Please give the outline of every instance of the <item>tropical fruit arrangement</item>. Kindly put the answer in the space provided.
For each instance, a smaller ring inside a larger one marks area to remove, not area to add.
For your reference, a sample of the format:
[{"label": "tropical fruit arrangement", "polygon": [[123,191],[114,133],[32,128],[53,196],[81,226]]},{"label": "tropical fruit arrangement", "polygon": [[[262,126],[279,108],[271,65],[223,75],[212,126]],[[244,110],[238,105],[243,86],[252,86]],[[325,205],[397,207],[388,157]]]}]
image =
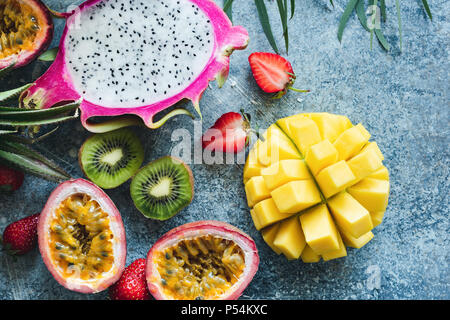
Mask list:
[{"label": "tropical fruit arrangement", "polygon": [[[69,290],[84,293],[95,293],[108,289],[111,300],[182,299],[238,299],[252,280],[258,269],[260,258],[254,240],[240,229],[225,222],[210,220],[191,222],[172,229],[151,245],[147,255],[126,266],[127,248],[125,228],[119,210],[103,190],[116,188],[131,180],[129,188],[130,197],[137,211],[147,218],[162,221],[172,218],[188,206],[194,199],[194,176],[188,164],[173,156],[164,156],[144,164],[145,154],[142,142],[134,130],[125,127],[143,124],[152,129],[158,128],[173,116],[191,113],[185,109],[172,109],[155,122],[155,116],[183,99],[190,99],[200,115],[199,100],[210,81],[217,80],[219,88],[226,80],[229,72],[230,56],[235,49],[246,49],[249,38],[243,27],[233,25],[224,12],[211,0],[164,0],[144,2],[133,0],[88,0],[71,12],[59,13],[48,8],[39,0],[7,0],[0,3],[0,78],[37,59],[53,62],[45,74],[32,83],[0,93],[0,113],[0,192],[15,192],[24,182],[24,172],[60,183],[49,196],[41,212],[29,215],[8,225],[0,239],[5,249],[13,255],[24,255],[38,245],[45,266],[57,282]],[[362,124],[353,125],[347,117],[325,113],[309,113],[287,117],[270,126],[250,150],[244,170],[245,192],[254,224],[270,247],[290,259],[301,259],[306,263],[346,256],[346,246],[360,248],[373,238],[372,229],[382,222],[389,195],[389,172],[382,164],[383,155]],[[43,127],[79,118],[85,129],[93,133],[79,148],[78,161],[83,177],[76,179],[30,146],[54,133],[58,128],[38,135]],[[275,53],[255,52],[247,57],[256,85],[273,98],[282,98],[288,91],[307,92],[293,87],[297,77],[289,61]],[[252,132],[249,113],[226,112],[203,134],[201,143],[205,152],[240,153],[248,146]],[[53,16],[67,20],[59,47],[45,52],[53,35]],[[92,117],[112,117],[104,122],[96,122]],[[137,13],[144,19],[135,19]]]},{"label": "tropical fruit arrangement", "polygon": [[271,125],[250,151],[244,169],[243,177],[248,205],[256,229],[261,231],[262,236],[268,245],[278,254],[282,253],[289,259],[301,259],[305,262],[318,262],[322,258],[326,261],[347,255],[346,246],[360,248],[369,242],[374,236],[371,230],[381,223],[388,203],[389,191],[389,172],[382,162],[384,158],[376,142],[370,140],[370,134],[362,124],[353,125],[346,116],[324,113],[305,113],[284,118]]}]

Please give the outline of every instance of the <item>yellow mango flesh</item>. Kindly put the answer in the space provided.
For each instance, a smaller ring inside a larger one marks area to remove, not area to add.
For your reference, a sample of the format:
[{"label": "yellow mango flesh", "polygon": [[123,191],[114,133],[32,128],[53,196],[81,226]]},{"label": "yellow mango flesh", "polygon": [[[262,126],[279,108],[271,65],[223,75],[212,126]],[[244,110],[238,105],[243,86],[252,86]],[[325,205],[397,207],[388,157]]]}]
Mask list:
[{"label": "yellow mango flesh", "polygon": [[326,205],[322,204],[311,209],[300,215],[299,217],[306,241],[310,247],[314,250],[314,252],[320,255],[327,252],[339,249],[338,232]]},{"label": "yellow mango flesh", "polygon": [[326,198],[328,198],[334,195],[343,190],[355,182],[356,178],[347,163],[343,160],[342,160],[324,169],[315,177],[318,184],[322,192]]},{"label": "yellow mango flesh", "polygon": [[251,178],[255,176],[259,176],[261,172],[261,170],[266,167],[261,165],[258,161],[258,146],[263,142],[259,140],[258,140],[249,152],[246,162],[244,166],[243,177],[244,184]]},{"label": "yellow mango flesh", "polygon": [[273,251],[279,255],[282,252],[276,247],[275,247],[273,243],[280,226],[280,223],[275,224],[263,229],[261,232],[261,234],[264,240],[269,246]]},{"label": "yellow mango flesh", "polygon": [[348,188],[348,192],[363,206],[370,212],[385,211],[388,204],[389,190],[389,181],[370,178],[365,178],[355,185]]},{"label": "yellow mango flesh", "polygon": [[321,141],[322,140],[319,129],[315,122],[308,118],[304,117],[303,119],[299,119],[295,121],[289,121],[287,125],[289,126],[289,131],[292,135],[290,136],[299,149],[302,154],[305,155],[309,148],[311,146]]},{"label": "yellow mango flesh", "polygon": [[330,251],[322,255],[322,258],[325,260],[323,261],[327,261],[343,257],[347,256],[347,253],[345,245],[340,235],[338,233],[339,249],[332,251]]},{"label": "yellow mango flesh", "polygon": [[319,171],[326,167],[330,166],[338,161],[338,152],[331,142],[328,140],[324,140],[310,147],[306,155],[305,160],[310,168],[313,175],[318,175]]},{"label": "yellow mango flesh", "polygon": [[370,137],[370,135],[361,124],[357,125],[346,130],[338,137],[334,143],[335,148],[338,150],[339,156],[339,160],[346,160],[357,154],[362,148],[366,144]]},{"label": "yellow mango flesh", "polygon": [[367,176],[368,178],[372,178],[381,180],[385,180],[389,181],[389,174],[388,169],[384,166],[381,167],[381,168]]},{"label": "yellow mango flesh", "polygon": [[[244,181],[248,182],[254,175],[262,178],[269,193],[264,192],[265,199],[254,205],[251,214],[256,228],[261,231],[266,242],[278,253],[282,251],[274,245],[275,237],[275,230],[294,218],[298,219],[306,244],[300,256],[304,262],[318,262],[323,255],[324,260],[334,259],[346,255],[345,245],[360,248],[373,238],[371,230],[382,222],[389,195],[389,171],[382,163],[384,157],[377,143],[369,140],[371,136],[362,124],[353,125],[347,117],[323,112],[293,115],[279,120],[268,128],[257,145],[249,154],[244,170]],[[290,259],[299,259],[292,249],[287,249],[287,243],[280,240],[285,248],[283,253]],[[294,239],[287,235],[284,239]]]},{"label": "yellow mango flesh", "polygon": [[307,115],[317,124],[319,129],[322,139],[326,139],[330,141],[330,142],[334,142],[341,133],[352,126],[351,122],[348,118],[344,116],[325,113],[312,113]]},{"label": "yellow mango flesh", "polygon": [[359,249],[360,248],[367,244],[370,240],[372,240],[374,236],[372,232],[370,231],[367,233],[363,235],[358,238],[356,238],[351,235],[344,230],[340,230],[340,233],[345,244],[347,246]]},{"label": "yellow mango flesh", "polygon": [[282,185],[290,181],[310,179],[312,178],[306,165],[304,161],[299,159],[291,159],[287,160],[282,160],[266,168],[261,171],[261,175],[264,179],[266,186],[269,190],[273,190]]},{"label": "yellow mango flesh", "polygon": [[263,178],[260,176],[256,176],[252,178],[245,184],[245,189],[247,197],[248,207],[252,207],[257,203],[262,200],[266,199],[270,197],[270,192],[267,188]]},{"label": "yellow mango flesh", "polygon": [[302,261],[305,263],[315,263],[320,261],[321,257],[321,256],[314,252],[314,250],[307,244],[302,252],[301,257]]},{"label": "yellow mango flesh", "polygon": [[375,227],[382,223],[385,212],[386,211],[381,211],[377,212],[370,212],[372,223],[374,227]]},{"label": "yellow mango flesh", "polygon": [[265,227],[269,225],[287,218],[291,216],[291,214],[281,213],[278,209],[273,199],[272,198],[268,198],[256,204],[253,209],[255,218],[258,222],[258,225],[260,229]]},{"label": "yellow mango flesh", "polygon": [[291,217],[281,223],[277,233],[274,240],[273,245],[277,248],[290,260],[299,258],[306,244],[305,238],[302,230],[300,224],[298,217]]},{"label": "yellow mango flesh", "polygon": [[297,150],[290,140],[286,137],[278,134],[273,134],[268,139],[261,143],[261,144],[257,150],[258,158],[259,163],[263,166],[268,166],[281,160],[288,159],[300,159],[300,156]]},{"label": "yellow mango flesh", "polygon": [[342,192],[328,201],[328,205],[335,221],[339,225],[340,229],[344,230],[356,238],[358,238],[373,229],[373,225],[371,219],[369,211],[366,209],[356,200],[349,194],[345,192]]},{"label": "yellow mango flesh", "polygon": [[272,191],[271,195],[277,207],[281,213],[287,213],[294,214],[302,210],[310,207],[320,202],[321,200],[320,194],[313,180],[305,180],[291,181]]},{"label": "yellow mango flesh", "polygon": [[382,162],[375,150],[371,149],[363,151],[349,160],[348,159],[347,163],[354,175],[358,181],[364,178],[377,170],[382,167]]},{"label": "yellow mango flesh", "polygon": [[369,142],[362,150],[362,152],[369,150],[373,150],[377,154],[381,161],[384,160],[384,157],[376,142],[372,141],[374,142]]}]

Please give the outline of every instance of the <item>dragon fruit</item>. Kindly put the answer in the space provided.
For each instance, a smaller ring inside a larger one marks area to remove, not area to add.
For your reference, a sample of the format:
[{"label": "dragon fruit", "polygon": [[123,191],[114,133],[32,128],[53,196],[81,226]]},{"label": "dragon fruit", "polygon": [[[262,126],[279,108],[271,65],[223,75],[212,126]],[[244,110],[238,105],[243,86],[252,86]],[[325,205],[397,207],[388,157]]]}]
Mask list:
[{"label": "dragon fruit", "polygon": [[[190,99],[200,114],[199,101],[209,82],[217,78],[219,88],[225,82],[229,71],[230,54],[236,49],[244,49],[248,42],[248,33],[243,27],[233,26],[222,10],[211,0],[88,0],[71,12],[64,14],[67,20],[55,61],[46,73],[21,95],[21,106],[27,108],[48,108],[69,101],[80,101],[81,120],[84,127],[93,132],[101,132],[128,125],[131,118],[125,115],[138,115],[149,128],[157,128],[176,114],[190,114],[186,109],[175,109],[158,121],[154,121],[155,115],[183,99]],[[121,116],[103,125],[88,120],[94,116]]]}]

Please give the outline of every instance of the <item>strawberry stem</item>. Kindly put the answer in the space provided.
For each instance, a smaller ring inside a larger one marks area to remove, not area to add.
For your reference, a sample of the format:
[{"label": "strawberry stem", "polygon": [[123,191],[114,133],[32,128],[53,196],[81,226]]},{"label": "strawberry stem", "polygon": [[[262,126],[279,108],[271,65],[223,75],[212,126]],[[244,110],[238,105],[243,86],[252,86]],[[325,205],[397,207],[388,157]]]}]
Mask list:
[{"label": "strawberry stem", "polygon": [[301,92],[303,93],[310,92],[309,88],[308,90],[297,89],[292,87],[287,87],[287,89],[292,90],[296,92]]}]

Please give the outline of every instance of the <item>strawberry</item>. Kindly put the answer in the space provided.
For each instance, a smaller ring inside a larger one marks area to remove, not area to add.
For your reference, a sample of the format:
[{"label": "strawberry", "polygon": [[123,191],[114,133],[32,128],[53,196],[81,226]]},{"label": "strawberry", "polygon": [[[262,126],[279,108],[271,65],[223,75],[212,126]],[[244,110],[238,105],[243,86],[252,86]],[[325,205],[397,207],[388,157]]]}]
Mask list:
[{"label": "strawberry", "polygon": [[150,300],[150,294],[148,289],[146,280],[145,273],[146,260],[142,258],[135,261],[127,267],[118,281],[114,285],[110,287],[109,291],[109,295],[111,300]]},{"label": "strawberry", "polygon": [[21,255],[26,253],[32,249],[36,245],[37,239],[37,226],[39,219],[39,213],[27,217],[12,223],[5,228],[2,241],[4,248],[10,253],[14,255]]},{"label": "strawberry", "polygon": [[254,77],[258,85],[264,92],[277,94],[273,98],[280,98],[285,95],[288,89],[298,92],[309,92],[309,90],[300,90],[292,87],[296,78],[290,62],[284,58],[276,54],[263,52],[254,52],[249,57],[249,62]]},{"label": "strawberry", "polygon": [[250,127],[249,116],[243,113],[229,112],[224,114],[217,120],[213,126],[206,131],[202,138],[202,147],[207,150],[219,152],[237,153],[243,150],[248,145],[249,139]]},{"label": "strawberry", "polygon": [[1,165],[0,166],[0,191],[13,191],[18,189],[22,184],[24,179],[24,175],[23,172],[15,170],[5,166]]}]

